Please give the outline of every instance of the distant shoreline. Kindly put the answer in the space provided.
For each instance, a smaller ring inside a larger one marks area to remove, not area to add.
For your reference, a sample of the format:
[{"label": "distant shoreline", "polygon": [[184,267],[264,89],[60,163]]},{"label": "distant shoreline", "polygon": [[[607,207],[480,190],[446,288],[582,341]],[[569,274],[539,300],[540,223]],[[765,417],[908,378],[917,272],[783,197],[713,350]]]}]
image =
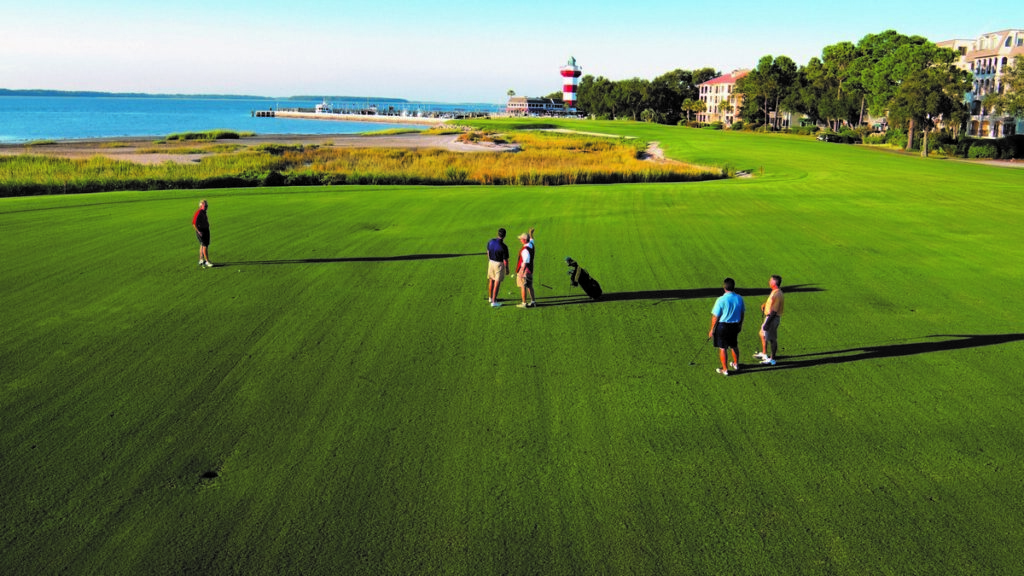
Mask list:
[{"label": "distant shoreline", "polygon": [[[16,90],[0,88],[0,96],[45,97],[112,98],[191,99],[222,100],[298,101],[311,101],[320,100],[325,97],[301,95],[278,97],[255,95],[216,94],[174,94],[152,93],[127,93],[92,91],[68,91],[41,89],[20,89]],[[349,101],[357,102],[368,101],[386,103],[410,103],[408,99],[397,98],[355,96],[326,96],[328,100]]]},{"label": "distant shoreline", "polygon": [[504,107],[504,103],[482,102],[457,102],[422,100],[410,100],[406,98],[363,96],[328,95],[324,96],[307,95],[275,96],[227,94],[188,94],[142,93],[88,91],[67,91],[43,89],[12,89],[0,88],[0,97],[47,97],[80,98],[169,99],[222,100],[251,100],[273,102],[313,102],[317,101],[411,105],[482,107]]}]

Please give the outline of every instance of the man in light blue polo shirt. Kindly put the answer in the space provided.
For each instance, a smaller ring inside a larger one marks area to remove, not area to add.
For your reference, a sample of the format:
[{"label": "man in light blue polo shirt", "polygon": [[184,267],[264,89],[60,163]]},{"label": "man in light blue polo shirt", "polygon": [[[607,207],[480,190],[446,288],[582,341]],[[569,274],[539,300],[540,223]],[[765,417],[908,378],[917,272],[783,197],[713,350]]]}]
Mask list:
[{"label": "man in light blue polo shirt", "polygon": [[732,352],[732,359],[731,368],[738,371],[738,336],[741,331],[745,313],[745,306],[742,297],[734,292],[736,284],[732,278],[725,278],[723,282],[724,294],[716,300],[712,313],[711,328],[707,337],[715,336],[715,345],[719,350],[719,354],[722,367],[715,370],[721,375],[729,376],[726,354],[726,348],[730,348]]}]

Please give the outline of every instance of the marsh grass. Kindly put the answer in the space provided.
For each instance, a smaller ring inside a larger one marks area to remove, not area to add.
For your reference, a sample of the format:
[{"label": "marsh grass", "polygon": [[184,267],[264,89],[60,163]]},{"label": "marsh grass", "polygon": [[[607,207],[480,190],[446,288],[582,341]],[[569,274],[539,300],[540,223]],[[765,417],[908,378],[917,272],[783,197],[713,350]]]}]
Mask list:
[{"label": "marsh grass", "polygon": [[472,131],[460,134],[457,139],[458,141],[466,143],[478,143],[483,142],[497,144],[504,144],[509,141],[508,137],[489,131]]},{"label": "marsh grass", "polygon": [[203,145],[197,146],[189,144],[182,146],[168,146],[160,145],[140,149],[138,153],[147,154],[221,154],[235,152],[245,147],[239,144],[225,144]]},{"label": "marsh grass", "polygon": [[466,137],[467,141],[518,144],[517,152],[465,153],[434,149],[337,148],[326,146],[268,144],[234,149],[196,146],[163,146],[145,149],[150,153],[211,154],[193,164],[169,163],[145,165],[96,156],[85,161],[29,155],[0,158],[0,196],[75,193],[120,190],[147,190],[255,186],[366,184],[486,185],[543,186],[586,184],[675,182],[718,179],[727,176],[722,169],[675,163],[653,163],[639,159],[646,145],[644,141],[533,131],[529,132],[480,133]]},{"label": "marsh grass", "polygon": [[164,139],[167,141],[207,140],[241,139],[239,138],[251,137],[256,134],[252,132],[241,132],[229,130],[210,130],[212,131],[175,133],[169,135]]},{"label": "marsh grass", "polygon": [[392,128],[394,129],[389,129],[359,133],[360,136],[381,136],[398,135],[425,132],[421,129],[411,128]]},{"label": "marsh grass", "polygon": [[465,131],[466,128],[450,125],[445,125],[441,126],[436,126],[423,131],[424,134],[437,135],[448,135],[459,134]]}]

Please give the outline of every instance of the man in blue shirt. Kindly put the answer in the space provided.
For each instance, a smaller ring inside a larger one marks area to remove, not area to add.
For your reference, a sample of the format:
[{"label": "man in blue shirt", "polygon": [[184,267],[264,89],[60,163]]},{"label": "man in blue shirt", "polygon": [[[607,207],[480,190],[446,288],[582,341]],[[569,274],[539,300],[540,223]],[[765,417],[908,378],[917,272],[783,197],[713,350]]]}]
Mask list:
[{"label": "man in blue shirt", "polygon": [[715,337],[715,345],[718,349],[722,368],[716,369],[718,373],[727,376],[729,375],[726,356],[726,348],[730,348],[732,352],[732,359],[731,368],[738,371],[738,336],[741,331],[745,313],[745,306],[742,297],[734,292],[736,284],[732,278],[725,278],[723,282],[724,294],[717,299],[712,310],[711,328],[707,337]]},{"label": "man in blue shirt", "polygon": [[487,247],[489,263],[488,266],[488,298],[490,306],[495,307],[500,307],[501,305],[498,299],[500,284],[509,271],[508,267],[509,251],[507,245],[503,242],[507,231],[503,228],[498,228],[498,237],[490,240]]}]

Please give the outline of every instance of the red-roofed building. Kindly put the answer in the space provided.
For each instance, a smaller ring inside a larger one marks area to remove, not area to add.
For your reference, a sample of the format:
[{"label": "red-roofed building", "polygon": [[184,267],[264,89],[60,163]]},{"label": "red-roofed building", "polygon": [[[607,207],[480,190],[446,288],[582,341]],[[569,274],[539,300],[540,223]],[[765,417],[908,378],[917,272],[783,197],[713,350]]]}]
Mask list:
[{"label": "red-roofed building", "polygon": [[1018,58],[1024,56],[1024,29],[1012,29],[984,34],[973,40],[951,40],[937,43],[938,46],[952,49],[961,55],[957,65],[973,75],[972,90],[966,94],[965,99],[970,109],[971,115],[967,130],[969,136],[995,138],[1024,133],[1024,118],[1016,118],[994,114],[983,106],[982,99],[989,94],[1001,94],[1006,88],[1003,82],[1004,70]]},{"label": "red-roofed building", "polygon": [[[738,80],[749,74],[750,70],[736,70],[731,73],[720,76],[698,85],[700,100],[704,102],[706,110],[697,115],[697,120],[702,123],[721,122],[726,126],[731,125],[738,116],[739,111],[742,106],[743,95],[735,92],[735,85]],[[727,102],[729,106],[722,106],[723,102]]]}]

